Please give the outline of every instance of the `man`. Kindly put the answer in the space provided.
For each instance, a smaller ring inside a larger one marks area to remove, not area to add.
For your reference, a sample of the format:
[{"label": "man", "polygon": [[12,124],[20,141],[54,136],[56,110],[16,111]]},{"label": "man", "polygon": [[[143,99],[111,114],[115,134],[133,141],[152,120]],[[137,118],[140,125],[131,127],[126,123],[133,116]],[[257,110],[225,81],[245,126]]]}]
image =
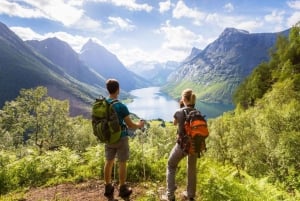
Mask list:
[{"label": "man", "polygon": [[[126,163],[129,158],[129,149],[128,136],[127,129],[123,129],[126,128],[135,129],[144,127],[144,121],[140,121],[136,123],[132,121],[129,115],[129,111],[126,105],[118,101],[113,106],[116,111],[118,115],[119,121],[122,128],[121,138],[117,143],[113,144],[105,144],[105,154],[106,160],[104,168],[105,190],[104,195],[110,200],[114,200],[114,187],[111,182],[111,175],[114,163],[115,156],[117,156],[119,164],[119,196],[123,198],[127,198],[132,194],[132,189],[128,187],[125,183],[126,182],[127,170]],[[115,79],[108,79],[106,83],[106,87],[108,91],[109,95],[108,100],[110,102],[117,99],[120,92],[119,82]]]}]

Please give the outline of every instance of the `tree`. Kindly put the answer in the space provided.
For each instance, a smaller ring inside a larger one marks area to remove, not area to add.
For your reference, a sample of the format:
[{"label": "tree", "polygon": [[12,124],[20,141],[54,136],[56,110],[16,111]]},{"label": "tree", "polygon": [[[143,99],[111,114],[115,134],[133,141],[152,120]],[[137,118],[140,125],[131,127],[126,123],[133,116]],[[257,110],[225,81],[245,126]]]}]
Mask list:
[{"label": "tree", "polygon": [[[58,136],[58,132],[62,131],[63,133],[65,127],[68,115],[68,102],[55,100],[47,96],[47,89],[44,87],[38,87],[34,89],[22,89],[19,96],[14,100],[5,104],[1,113],[1,126],[6,136],[8,133],[13,140],[13,144],[15,148],[21,145],[36,145],[41,149],[46,146],[50,147]],[[4,144],[9,142],[3,141]],[[44,145],[47,141],[48,145]],[[9,139],[7,135],[6,139]]]},{"label": "tree", "polygon": [[[36,136],[36,140],[39,132],[40,127],[40,123],[37,117],[37,108],[45,98],[47,93],[47,89],[42,87],[38,87],[35,89],[31,89],[27,90],[23,89],[20,91],[20,95],[14,100],[10,102],[6,102],[4,106],[3,110],[1,114],[2,124],[2,129],[11,134],[13,139],[13,143],[15,147],[25,144],[29,137],[29,136],[34,134]],[[38,145],[38,141],[35,141],[36,145]]]}]

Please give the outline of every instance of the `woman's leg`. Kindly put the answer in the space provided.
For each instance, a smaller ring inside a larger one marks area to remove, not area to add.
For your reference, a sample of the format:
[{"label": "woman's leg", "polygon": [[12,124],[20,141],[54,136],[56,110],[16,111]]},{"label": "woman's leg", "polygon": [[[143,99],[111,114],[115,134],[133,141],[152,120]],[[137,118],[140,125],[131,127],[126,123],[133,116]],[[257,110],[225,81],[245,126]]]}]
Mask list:
[{"label": "woman's leg", "polygon": [[178,144],[176,143],[171,152],[168,160],[167,171],[167,192],[168,196],[174,196],[176,188],[175,178],[176,174],[177,167],[182,158],[186,156]]},{"label": "woman's leg", "polygon": [[197,176],[197,172],[196,168],[197,164],[197,156],[196,154],[194,155],[188,155],[187,162],[188,163],[187,172],[188,177],[187,180],[187,194],[188,198],[194,198],[195,196],[196,190]]}]

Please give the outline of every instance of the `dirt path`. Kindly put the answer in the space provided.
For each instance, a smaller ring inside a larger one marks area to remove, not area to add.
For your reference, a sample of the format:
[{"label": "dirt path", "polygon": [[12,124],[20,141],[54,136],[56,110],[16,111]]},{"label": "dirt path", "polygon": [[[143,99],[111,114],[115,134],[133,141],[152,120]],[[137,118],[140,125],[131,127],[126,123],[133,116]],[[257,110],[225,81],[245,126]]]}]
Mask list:
[{"label": "dirt path", "polygon": [[[104,190],[103,185],[104,185],[103,181],[95,180],[90,181],[78,184],[62,184],[55,186],[51,187],[39,188],[33,188],[28,191],[22,200],[23,201],[101,201],[108,200],[103,196]],[[130,200],[134,200],[146,194],[147,188],[138,186],[140,187],[130,185],[133,189],[133,193]],[[119,191],[115,187],[115,196],[119,201],[123,199],[117,196]]]}]

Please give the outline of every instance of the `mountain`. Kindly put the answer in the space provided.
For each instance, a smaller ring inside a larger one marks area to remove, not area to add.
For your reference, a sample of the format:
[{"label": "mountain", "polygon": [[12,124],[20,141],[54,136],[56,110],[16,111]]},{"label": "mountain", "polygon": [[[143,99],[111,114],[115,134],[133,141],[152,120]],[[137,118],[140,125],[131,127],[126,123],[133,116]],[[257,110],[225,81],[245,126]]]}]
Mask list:
[{"label": "mountain", "polygon": [[193,47],[191,52],[190,55],[181,63],[187,63],[194,59],[196,56],[202,52],[203,51],[195,47]]},{"label": "mountain", "polygon": [[192,88],[196,93],[198,99],[206,102],[225,103],[232,103],[232,96],[236,88],[246,76],[248,76],[258,64],[269,60],[269,49],[274,46],[278,35],[287,35],[289,30],[276,33],[257,33],[251,34],[246,31],[233,28],[226,28],[220,36],[215,41],[210,44],[202,51],[195,49],[191,54],[182,64],[177,71],[172,73],[168,78],[168,82],[164,88],[165,91],[174,96],[179,97],[182,90],[188,87]]},{"label": "mountain", "polygon": [[84,64],[79,58],[79,56],[67,43],[56,38],[50,38],[41,41],[33,40],[25,42],[33,47],[36,51],[44,56],[48,59],[53,63],[63,68],[65,71],[67,73],[76,79],[80,81],[91,85],[105,87],[105,79],[100,75],[94,72],[86,66]]},{"label": "mountain", "polygon": [[120,85],[124,90],[129,91],[138,88],[146,87],[151,84],[141,77],[130,71],[121,63],[117,57],[102,46],[98,44],[91,40],[89,40],[82,48],[79,56],[80,60],[84,62],[88,66],[101,75],[106,79],[111,78],[116,78],[120,83]]},{"label": "mountain", "polygon": [[174,61],[169,61],[164,63],[160,63],[155,61],[139,61],[127,67],[128,69],[142,77],[152,83],[152,85],[156,85],[160,86],[165,84],[167,82],[167,78],[172,72],[176,71],[179,66],[179,63]]},{"label": "mountain", "polygon": [[81,114],[89,117],[89,111],[90,105],[94,98],[100,93],[104,93],[105,89],[98,87],[92,86],[79,81],[70,75],[61,67],[55,64],[40,54],[35,51],[28,45],[24,42],[4,24],[0,22],[0,107],[2,108],[5,102],[6,101],[10,101],[17,97],[19,94],[20,89],[34,88],[38,86],[45,86],[48,90],[48,95],[61,100],[68,99],[70,103],[70,109],[71,115],[77,115]]}]

